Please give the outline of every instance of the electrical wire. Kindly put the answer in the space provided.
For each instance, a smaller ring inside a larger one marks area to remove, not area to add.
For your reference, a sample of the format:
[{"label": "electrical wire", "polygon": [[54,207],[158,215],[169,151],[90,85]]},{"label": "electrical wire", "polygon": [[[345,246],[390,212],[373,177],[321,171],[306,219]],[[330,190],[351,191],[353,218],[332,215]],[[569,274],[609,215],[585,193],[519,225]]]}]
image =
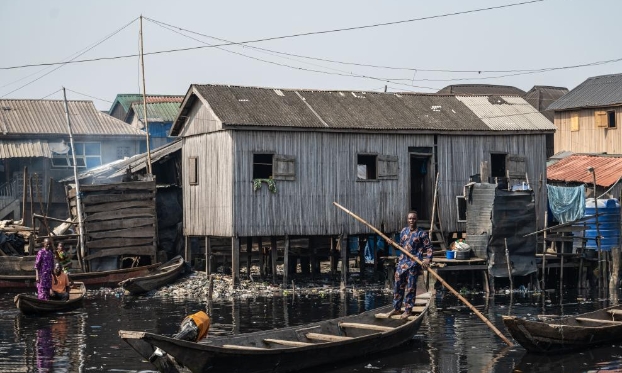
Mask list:
[{"label": "electrical wire", "polygon": [[[207,48],[228,46],[229,45],[240,45],[286,39],[307,36],[318,35],[379,27],[428,20],[487,11],[513,7],[536,3],[544,2],[550,0],[533,0],[515,3],[456,12],[397,21],[388,22],[334,29],[301,33],[272,37],[262,38],[239,42],[224,43],[222,44],[173,49],[144,53],[142,55],[153,55],[193,50]],[[0,67],[0,70],[7,70],[30,67],[41,66],[47,66],[71,63],[79,63],[137,57],[136,53],[130,55],[125,55],[79,60],[49,63],[29,64],[6,67]]]},{"label": "electrical wire", "polygon": [[61,91],[62,89],[63,88],[59,89],[41,98],[40,100],[46,99],[46,98],[51,96]]},{"label": "electrical wire", "polygon": [[136,18],[131,21],[119,29],[110,34],[100,41],[96,43],[82,52],[77,55],[73,58],[66,62],[61,64],[55,68],[42,75],[15,89],[1,96],[0,98],[6,97],[8,95],[20,90],[33,83],[54,72],[61,68],[72,61],[76,58],[88,52],[99,45],[108,40],[126,28],[139,18]]},{"label": "electrical wire", "polygon": [[66,88],[66,90],[82,96],[88,97],[94,99],[101,101],[107,102],[109,103],[113,103],[113,101],[108,100],[100,98],[79,92]]}]

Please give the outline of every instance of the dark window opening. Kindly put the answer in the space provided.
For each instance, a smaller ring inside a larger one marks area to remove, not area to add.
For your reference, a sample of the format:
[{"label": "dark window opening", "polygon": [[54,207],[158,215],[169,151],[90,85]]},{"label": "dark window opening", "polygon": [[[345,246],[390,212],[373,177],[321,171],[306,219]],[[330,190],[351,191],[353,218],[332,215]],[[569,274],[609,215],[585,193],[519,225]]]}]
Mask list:
[{"label": "dark window opening", "polygon": [[253,179],[270,179],[273,175],[273,158],[274,154],[253,154]]},{"label": "dark window opening", "polygon": [[364,180],[373,180],[377,179],[377,155],[358,155],[357,160],[357,179]]},{"label": "dark window opening", "polygon": [[198,158],[196,157],[190,157],[188,160],[189,184],[192,185],[197,185],[199,184],[198,177],[199,173],[198,172]]},{"label": "dark window opening", "polygon": [[457,221],[460,222],[466,222],[467,220],[466,212],[467,208],[467,202],[465,197],[463,196],[456,196],[457,210],[458,214],[457,215]]},{"label": "dark window opening", "polygon": [[606,126],[609,128],[616,128],[616,120],[615,111],[608,111],[607,114],[608,125]]},{"label": "dark window opening", "polygon": [[491,154],[491,177],[506,177],[506,154]]}]

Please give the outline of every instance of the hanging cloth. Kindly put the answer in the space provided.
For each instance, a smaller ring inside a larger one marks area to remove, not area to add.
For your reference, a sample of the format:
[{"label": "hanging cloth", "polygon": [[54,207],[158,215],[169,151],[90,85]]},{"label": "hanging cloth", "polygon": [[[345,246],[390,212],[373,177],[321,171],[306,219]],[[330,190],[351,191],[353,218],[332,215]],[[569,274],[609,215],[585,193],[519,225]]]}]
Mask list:
[{"label": "hanging cloth", "polygon": [[548,197],[549,206],[554,216],[561,224],[574,221],[582,218],[585,214],[585,188],[583,185],[576,187],[563,187],[547,185]]}]

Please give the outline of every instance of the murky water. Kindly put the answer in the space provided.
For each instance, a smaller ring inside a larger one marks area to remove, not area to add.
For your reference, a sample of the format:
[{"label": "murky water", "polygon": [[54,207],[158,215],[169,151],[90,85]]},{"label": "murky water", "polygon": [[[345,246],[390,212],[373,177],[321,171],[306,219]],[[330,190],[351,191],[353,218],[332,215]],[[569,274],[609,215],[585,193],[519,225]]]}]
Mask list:
[{"label": "murky water", "polygon": [[[182,318],[206,306],[195,301],[166,300],[143,297],[121,297],[89,294],[83,309],[67,314],[56,314],[44,317],[30,317],[21,315],[14,306],[12,300],[14,294],[3,294],[0,300],[0,372],[126,372],[151,371],[152,367],[118,337],[118,330],[141,330],[170,335],[175,333]],[[460,305],[454,296],[441,293],[412,342],[394,350],[373,356],[365,356],[333,366],[318,368],[314,372],[481,372],[622,372],[622,345],[613,345],[587,351],[551,357],[528,354],[519,346],[509,348],[476,316]],[[381,306],[390,302],[390,296],[378,292],[360,291],[355,294],[306,296],[244,299],[233,302],[213,302],[213,326],[210,331],[216,333],[241,333],[301,324],[359,312]],[[606,305],[595,297],[587,295],[566,294],[562,302],[553,294],[544,310],[540,297],[514,294],[511,304],[509,296],[497,296],[487,300],[482,295],[468,298],[504,333],[500,315],[533,316],[544,313],[549,314],[586,312]]]}]

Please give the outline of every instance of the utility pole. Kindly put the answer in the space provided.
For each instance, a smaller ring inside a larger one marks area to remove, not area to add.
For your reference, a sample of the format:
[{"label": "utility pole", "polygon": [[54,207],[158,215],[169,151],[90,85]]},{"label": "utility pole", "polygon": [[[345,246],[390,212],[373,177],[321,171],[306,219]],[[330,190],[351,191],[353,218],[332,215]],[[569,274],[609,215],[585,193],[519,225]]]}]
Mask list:
[{"label": "utility pole", "polygon": [[63,87],[63,93],[67,127],[69,136],[72,155],[74,177],[75,181],[76,201],[77,213],[78,217],[79,239],[80,252],[79,259],[80,264],[83,271],[86,271],[85,264],[83,259],[86,254],[84,235],[83,217],[81,196],[78,176],[77,171],[76,153],[75,151],[68,106],[65,87]]},{"label": "utility pole", "polygon": [[151,177],[152,173],[152,169],[150,149],[150,139],[148,119],[147,112],[146,89],[145,82],[144,57],[143,50],[143,39],[142,22],[143,18],[141,14],[140,19],[140,59],[141,63],[142,83],[144,115],[144,119],[146,136],[147,162],[147,172]]}]

